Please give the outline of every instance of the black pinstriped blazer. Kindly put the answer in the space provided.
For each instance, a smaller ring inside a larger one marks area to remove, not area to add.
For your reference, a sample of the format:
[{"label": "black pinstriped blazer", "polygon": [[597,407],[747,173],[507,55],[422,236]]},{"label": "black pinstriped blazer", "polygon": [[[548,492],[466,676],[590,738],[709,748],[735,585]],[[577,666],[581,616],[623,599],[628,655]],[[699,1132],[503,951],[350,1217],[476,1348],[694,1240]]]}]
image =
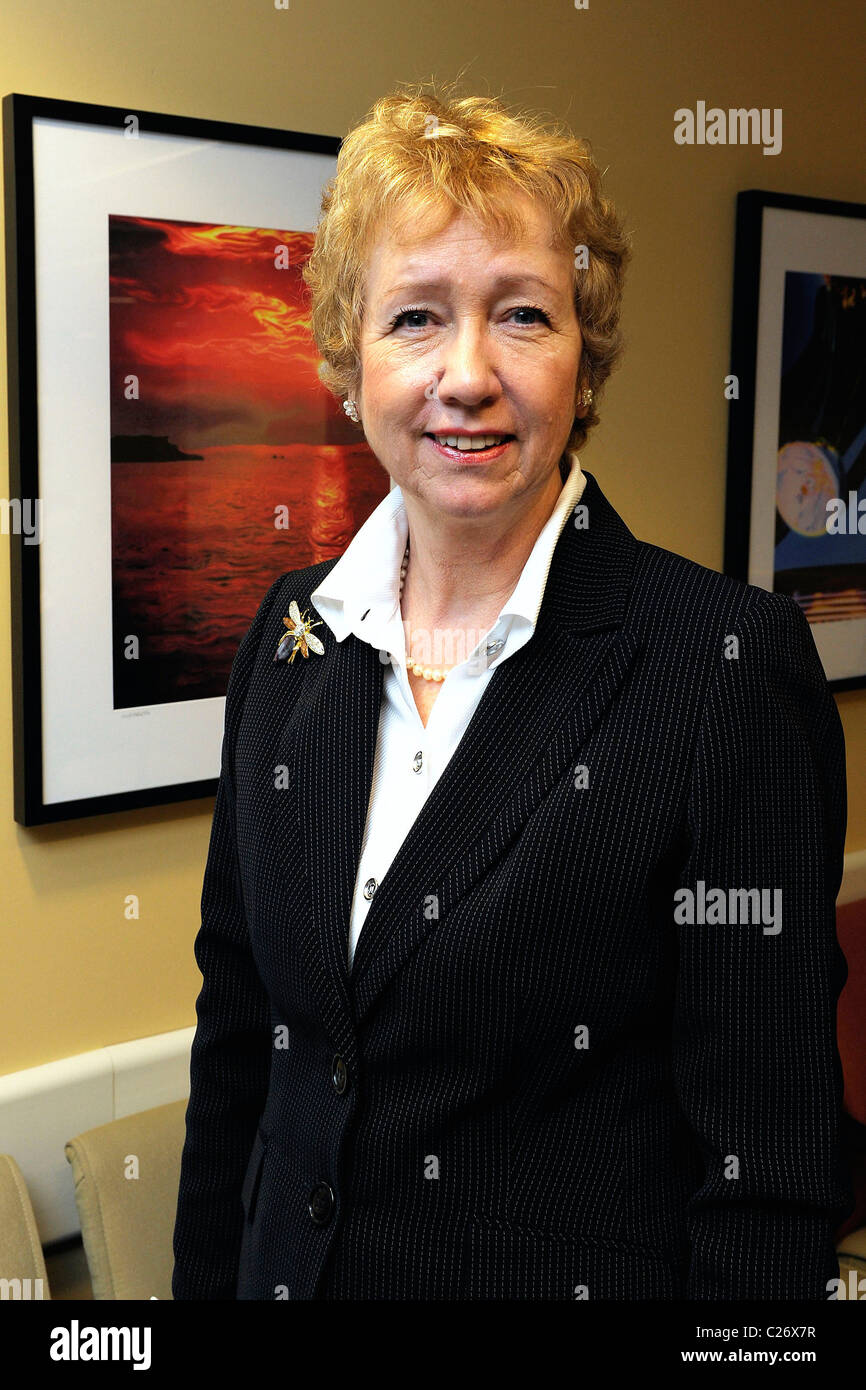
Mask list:
[{"label": "black pinstriped blazer", "polygon": [[[303,609],[334,560],[281,576],[271,587],[238,651],[229,680],[222,761],[195,951],[202,974],[174,1242],[176,1299],[821,1299],[838,1273],[832,1234],[853,1203],[838,1140],[843,1078],[835,1038],[835,1003],[848,972],[834,930],[847,814],[843,733],[808,625],[797,604],[636,539],[587,473],[588,528],[566,524],[556,545],[534,638],[497,669],[461,741],[375,893],[347,974],[347,925],[371,782],[384,668],[371,645],[318,628],[326,654],[273,663],[291,598]],[[681,924],[674,895],[683,886],[707,897],[712,889],[781,890],[781,931],[756,921]]]}]

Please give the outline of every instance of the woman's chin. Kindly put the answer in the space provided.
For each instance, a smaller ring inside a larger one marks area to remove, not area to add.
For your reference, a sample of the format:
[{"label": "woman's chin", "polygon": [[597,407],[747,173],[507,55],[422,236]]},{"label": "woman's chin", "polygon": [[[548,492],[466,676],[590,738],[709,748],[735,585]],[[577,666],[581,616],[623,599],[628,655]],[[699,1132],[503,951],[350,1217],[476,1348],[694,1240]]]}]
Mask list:
[{"label": "woman's chin", "polygon": [[446,472],[429,481],[419,494],[428,505],[434,506],[444,514],[455,517],[466,516],[479,516],[495,512],[498,507],[508,500],[509,492],[502,476],[494,476],[491,471],[479,469],[463,473],[456,471]]}]

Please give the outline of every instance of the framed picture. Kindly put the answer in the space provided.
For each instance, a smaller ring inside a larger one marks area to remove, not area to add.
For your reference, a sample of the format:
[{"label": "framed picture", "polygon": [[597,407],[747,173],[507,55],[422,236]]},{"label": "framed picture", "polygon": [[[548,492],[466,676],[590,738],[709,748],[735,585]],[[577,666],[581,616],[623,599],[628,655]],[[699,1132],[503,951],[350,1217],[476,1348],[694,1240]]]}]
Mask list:
[{"label": "framed picture", "polygon": [[15,818],[27,825],[213,795],[217,787],[226,685],[234,653],[268,587],[280,574],[339,554],[388,490],[388,477],[320,380],[301,268],[311,248],[324,186],[334,175],[339,141],[332,137],[10,94],[3,99],[6,212],[11,475],[7,508],[12,558]]},{"label": "framed picture", "polygon": [[866,205],[751,190],[738,195],[731,367],[725,390],[730,404],[726,515],[725,570],[733,576],[794,598],[809,621],[828,681],[838,690],[866,685]]}]

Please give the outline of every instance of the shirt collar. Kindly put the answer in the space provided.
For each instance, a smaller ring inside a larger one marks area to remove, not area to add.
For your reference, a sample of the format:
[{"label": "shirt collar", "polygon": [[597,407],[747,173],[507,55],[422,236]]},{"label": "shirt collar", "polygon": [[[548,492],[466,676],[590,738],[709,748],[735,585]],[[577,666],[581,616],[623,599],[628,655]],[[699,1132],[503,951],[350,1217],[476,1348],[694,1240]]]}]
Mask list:
[{"label": "shirt collar", "polygon": [[[408,521],[402,489],[397,485],[393,486],[360,528],[340,558],[311,596],[311,601],[339,642],[353,632],[367,642],[384,629],[398,607],[400,570],[408,534]],[[550,516],[539,534],[514,590],[500,611],[500,618],[509,615],[524,618],[533,629],[536,623],[553,552],[570,511],[578,504],[586,483],[576,451],[568,451],[569,472]]]},{"label": "shirt collar", "polygon": [[569,473],[562,487],[553,511],[539,534],[514,590],[500,612],[500,618],[510,614],[526,619],[534,630],[540,608],[553,553],[569,514],[578,503],[586,484],[586,475],[582,472],[577,452],[568,451]]}]

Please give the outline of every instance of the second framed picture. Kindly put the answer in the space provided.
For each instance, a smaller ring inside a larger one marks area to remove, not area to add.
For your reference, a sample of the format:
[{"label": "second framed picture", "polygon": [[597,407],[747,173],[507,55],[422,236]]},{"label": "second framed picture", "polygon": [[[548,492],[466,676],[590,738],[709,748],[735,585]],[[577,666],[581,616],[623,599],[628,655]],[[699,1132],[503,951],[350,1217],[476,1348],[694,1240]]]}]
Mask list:
[{"label": "second framed picture", "polygon": [[829,682],[838,689],[866,685],[866,206],[752,190],[738,195],[732,355],[728,389],[730,404],[725,565],[727,573],[795,599],[808,619]]}]

